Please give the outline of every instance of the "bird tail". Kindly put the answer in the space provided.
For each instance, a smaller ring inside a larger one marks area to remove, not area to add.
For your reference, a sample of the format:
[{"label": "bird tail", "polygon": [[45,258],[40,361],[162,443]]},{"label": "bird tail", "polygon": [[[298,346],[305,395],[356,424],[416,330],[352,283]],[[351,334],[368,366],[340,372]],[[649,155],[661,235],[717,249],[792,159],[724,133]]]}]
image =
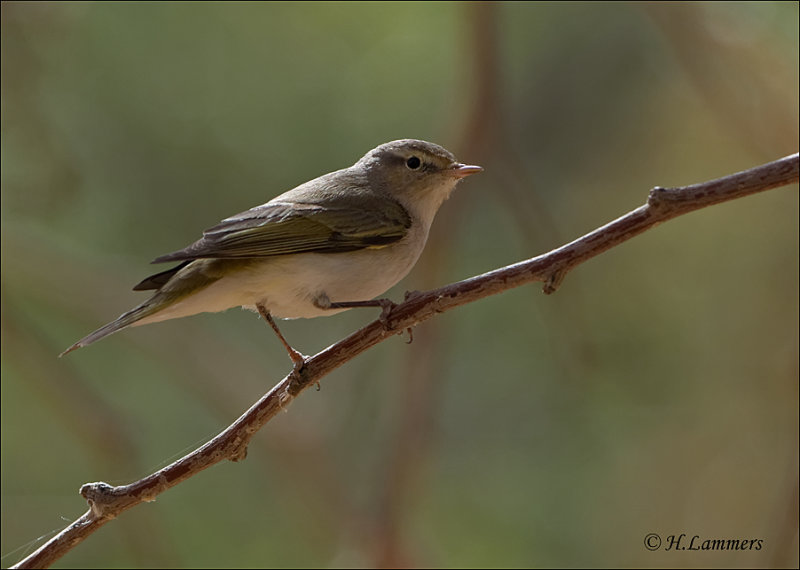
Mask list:
[{"label": "bird tail", "polygon": [[[222,269],[230,267],[231,263],[221,266],[222,260],[201,260],[181,264],[170,270],[153,275],[139,283],[133,290],[143,290],[156,289],[155,294],[147,300],[77,342],[65,350],[60,356],[67,354],[79,348],[84,347],[127,327],[168,307],[193,294],[220,279],[223,275]],[[233,266],[238,267],[244,262],[237,260]]]},{"label": "bird tail", "polygon": [[163,309],[166,305],[171,304],[170,300],[164,298],[164,295],[157,294],[129,311],[123,314],[115,320],[98,329],[80,340],[68,348],[59,355],[59,358],[79,348],[84,347],[127,327],[136,322]]}]

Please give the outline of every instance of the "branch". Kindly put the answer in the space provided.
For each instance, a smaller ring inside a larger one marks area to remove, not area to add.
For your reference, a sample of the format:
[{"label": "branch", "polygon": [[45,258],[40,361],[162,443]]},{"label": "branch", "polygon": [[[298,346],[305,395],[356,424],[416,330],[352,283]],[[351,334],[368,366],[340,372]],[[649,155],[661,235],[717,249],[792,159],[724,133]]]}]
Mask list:
[{"label": "branch", "polygon": [[564,246],[542,255],[431,291],[407,293],[405,301],[394,308],[383,322],[377,320],[310,358],[299,372],[289,374],[233,423],[208,443],[166,467],[129,485],[113,486],[103,483],[87,483],[79,491],[91,508],[78,519],[13,568],[44,568],[49,566],[103,525],[139,503],[153,501],[161,493],[222,460],[240,461],[245,458],[249,441],[267,422],[304,390],[317,383],[327,374],[373,346],[440,313],[525,284],[542,281],[544,293],[554,293],[571,268],[665,221],[704,207],[797,182],[800,158],[795,154],[754,168],[711,181],[684,187],[652,189],[646,204]]}]

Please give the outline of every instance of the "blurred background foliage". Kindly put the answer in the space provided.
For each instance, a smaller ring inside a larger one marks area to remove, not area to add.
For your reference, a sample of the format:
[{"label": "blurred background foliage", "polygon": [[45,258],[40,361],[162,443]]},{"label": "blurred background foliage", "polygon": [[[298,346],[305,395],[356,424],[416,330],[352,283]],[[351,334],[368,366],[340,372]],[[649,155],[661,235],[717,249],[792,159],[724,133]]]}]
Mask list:
[{"label": "blurred background foliage", "polygon": [[[320,174],[346,166],[379,143],[408,136],[438,142],[487,172],[464,183],[440,212],[424,258],[390,296],[445,284],[550,250],[642,204],[649,188],[705,181],[798,151],[798,3],[784,3],[126,3],[2,2],[2,564],[7,567],[87,508],[76,491],[84,481],[130,482],[173,460],[226,426],[288,371],[291,365],[269,329],[252,314],[235,310],[129,330],[59,360],[58,352],[142,299],[129,288],[151,271],[150,259],[194,241],[202,229]],[[111,523],[59,562],[57,567],[556,566],[797,566],[798,436],[798,193],[795,185],[693,213],[640,236],[576,269],[551,298],[532,285],[461,308],[416,328],[412,345],[392,339],[348,364],[301,398],[253,440],[246,462],[220,464]],[[284,334],[304,353],[314,353],[376,317],[367,310],[283,325]],[[761,552],[647,552],[642,539],[649,533],[764,539]]]}]

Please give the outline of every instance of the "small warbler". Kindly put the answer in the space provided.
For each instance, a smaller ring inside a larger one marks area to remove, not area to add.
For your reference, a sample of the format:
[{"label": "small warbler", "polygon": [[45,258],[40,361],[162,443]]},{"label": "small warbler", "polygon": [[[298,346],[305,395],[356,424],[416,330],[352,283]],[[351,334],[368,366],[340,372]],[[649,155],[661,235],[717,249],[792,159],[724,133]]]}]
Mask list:
[{"label": "small warbler", "polygon": [[451,153],[440,146],[419,140],[407,139],[385,143],[368,152],[352,166],[319,177],[298,186],[261,205],[228,218],[203,233],[203,237],[184,249],[155,258],[154,263],[179,262],[178,266],[145,278],[133,290],[155,290],[150,298],[69,347],[62,355],[90,344],[121,329],[206,312],[215,312],[238,306],[258,311],[272,326],[297,367],[303,366],[304,358],[285,341],[272,318],[308,318],[330,315],[358,306],[392,306],[388,299],[372,300],[393,286],[410,271],[424,248],[434,216],[461,178],[483,171],[481,167],[459,163]]}]

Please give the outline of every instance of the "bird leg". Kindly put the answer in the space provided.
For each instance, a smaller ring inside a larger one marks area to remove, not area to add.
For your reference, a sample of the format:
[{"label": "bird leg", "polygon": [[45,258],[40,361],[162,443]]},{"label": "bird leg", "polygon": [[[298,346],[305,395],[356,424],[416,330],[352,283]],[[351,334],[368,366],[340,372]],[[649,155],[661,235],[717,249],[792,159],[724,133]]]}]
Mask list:
[{"label": "bird leg", "polygon": [[314,301],[315,306],[322,309],[344,309],[364,307],[380,307],[382,310],[379,319],[386,330],[392,330],[389,325],[388,318],[391,312],[397,305],[397,304],[390,300],[385,298],[371,300],[361,301],[331,302],[326,296],[319,296]]},{"label": "bird leg", "polygon": [[277,326],[269,312],[262,304],[259,303],[255,305],[261,315],[272,328],[285,348],[290,358],[294,362],[293,372],[299,372],[305,364],[305,357],[299,352],[289,345]]}]

